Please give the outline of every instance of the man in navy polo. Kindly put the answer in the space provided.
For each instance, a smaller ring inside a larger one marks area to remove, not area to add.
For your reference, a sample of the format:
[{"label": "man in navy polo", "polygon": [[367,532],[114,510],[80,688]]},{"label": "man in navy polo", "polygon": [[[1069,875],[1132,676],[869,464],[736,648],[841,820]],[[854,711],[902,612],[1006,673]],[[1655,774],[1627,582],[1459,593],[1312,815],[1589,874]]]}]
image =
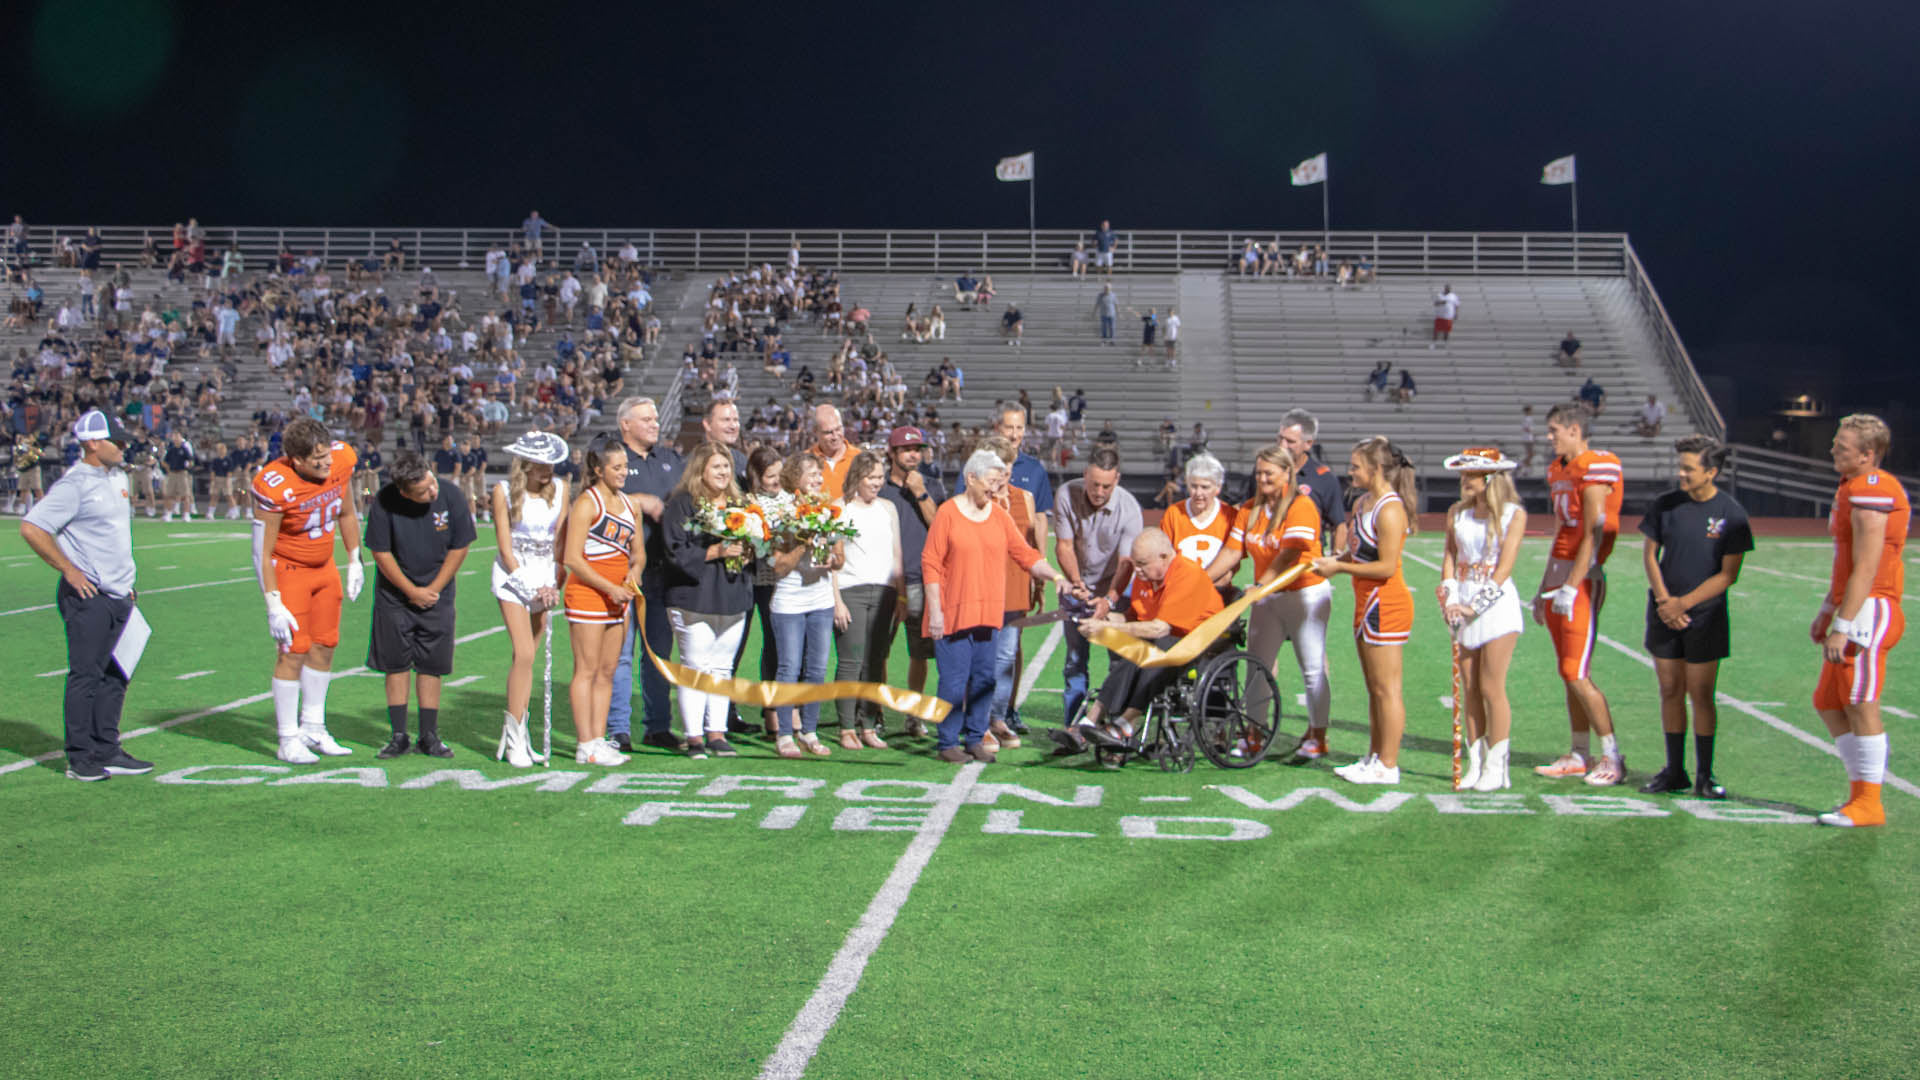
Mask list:
[{"label": "man in navy polo", "polygon": [[[644,594],[657,597],[664,594],[667,557],[659,524],[665,501],[681,478],[685,460],[672,445],[661,440],[661,427],[657,404],[649,396],[624,399],[617,412],[620,435],[627,452],[627,479],[623,487],[642,514],[647,562],[641,581]],[[645,745],[677,751],[679,747],[667,682],[652,663],[639,661]],[[630,752],[636,630],[630,611],[621,658],[615,670],[606,737],[622,752]],[[648,603],[645,626],[641,628],[647,647],[663,659],[670,658],[673,638],[665,603]]]},{"label": "man in navy polo", "polygon": [[[1032,494],[1034,502],[1035,547],[1044,552],[1047,544],[1049,516],[1053,510],[1055,494],[1051,479],[1043,463],[1024,449],[1027,421],[1026,409],[1017,403],[1002,405],[995,427],[996,434],[1008,440],[1018,451],[1010,472],[1009,483]],[[1026,734],[1027,728],[1019,715],[1017,701],[1008,705],[1006,723],[1017,734]],[[1012,660],[1014,673],[1021,671],[1024,658],[1022,646],[1016,643]],[[1041,604],[1044,584],[1035,578],[1030,587],[1034,594],[1032,602]],[[1008,599],[1011,608],[1015,601]]]}]

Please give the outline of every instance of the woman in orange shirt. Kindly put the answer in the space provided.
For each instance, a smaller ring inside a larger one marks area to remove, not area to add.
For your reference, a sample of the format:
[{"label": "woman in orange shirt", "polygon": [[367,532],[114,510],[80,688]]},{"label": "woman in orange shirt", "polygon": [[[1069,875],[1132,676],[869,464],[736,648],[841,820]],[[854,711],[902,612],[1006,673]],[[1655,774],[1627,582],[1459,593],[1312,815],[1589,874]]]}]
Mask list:
[{"label": "woman in orange shirt", "polygon": [[1383,435],[1358,442],[1351,454],[1349,476],[1353,487],[1363,493],[1356,505],[1347,551],[1341,557],[1323,556],[1313,561],[1313,572],[1327,578],[1340,573],[1352,575],[1355,592],[1354,634],[1369,696],[1370,744],[1368,756],[1334,771],[1342,778],[1355,783],[1398,784],[1398,753],[1406,722],[1402,690],[1402,648],[1410,636],[1414,604],[1402,574],[1401,556],[1405,538],[1415,529],[1411,509],[1415,495],[1415,474],[1410,460]]},{"label": "woman in orange shirt", "polygon": [[1009,469],[991,449],[976,450],[963,467],[965,491],[941,506],[934,516],[922,555],[922,574],[925,592],[924,636],[933,640],[938,671],[937,696],[954,707],[938,727],[938,757],[946,762],[993,761],[995,756],[980,744],[987,731],[994,686],[995,639],[1006,609],[1004,562],[1011,557],[1032,576],[1065,587],[1066,579],[1021,538],[1011,517],[996,504],[999,491],[1008,483]]},{"label": "woman in orange shirt", "polygon": [[1178,554],[1205,569],[1217,585],[1224,586],[1230,581],[1233,562],[1223,557],[1236,521],[1236,508],[1219,499],[1226,475],[1223,464],[1210,453],[1200,452],[1189,458],[1185,470],[1187,498],[1169,504],[1159,524]]}]

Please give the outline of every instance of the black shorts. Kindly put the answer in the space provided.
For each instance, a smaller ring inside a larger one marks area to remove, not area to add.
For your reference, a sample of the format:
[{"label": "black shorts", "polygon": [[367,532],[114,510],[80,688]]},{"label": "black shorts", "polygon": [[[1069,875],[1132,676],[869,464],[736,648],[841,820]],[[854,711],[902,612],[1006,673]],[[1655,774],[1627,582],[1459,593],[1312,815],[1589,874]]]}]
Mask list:
[{"label": "black shorts", "polygon": [[385,674],[413,671],[423,675],[444,676],[451,673],[454,653],[454,607],[451,593],[445,593],[433,608],[421,611],[398,599],[388,599],[384,592],[376,592],[366,667]]},{"label": "black shorts", "polygon": [[1712,605],[1703,611],[1689,613],[1691,621],[1685,630],[1673,630],[1658,618],[1650,594],[1646,617],[1647,626],[1644,645],[1649,654],[1662,660],[1683,660],[1688,663],[1708,663],[1726,659],[1730,653],[1730,623],[1725,603]]}]

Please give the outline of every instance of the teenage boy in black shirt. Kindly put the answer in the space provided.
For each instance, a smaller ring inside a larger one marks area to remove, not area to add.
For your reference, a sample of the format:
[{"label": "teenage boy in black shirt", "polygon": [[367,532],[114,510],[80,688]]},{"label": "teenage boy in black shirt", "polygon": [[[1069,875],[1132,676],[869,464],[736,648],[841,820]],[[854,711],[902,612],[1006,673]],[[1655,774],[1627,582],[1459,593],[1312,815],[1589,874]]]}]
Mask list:
[{"label": "teenage boy in black shirt", "polygon": [[1645,793],[1680,792],[1690,787],[1683,760],[1688,700],[1693,704],[1697,775],[1691,786],[1694,797],[1720,800],[1727,795],[1711,773],[1717,715],[1715,701],[1718,662],[1730,655],[1730,629],[1726,593],[1737,580],[1744,554],[1755,548],[1747,513],[1733,497],[1714,484],[1731,453],[1713,438],[1697,435],[1675,441],[1679,489],[1660,495],[1643,519],[1639,529],[1646,537],[1643,560],[1650,585],[1645,646],[1655,659],[1667,756],[1666,766],[1639,790]]},{"label": "teenage boy in black shirt", "polygon": [[368,515],[366,544],[378,568],[367,667],[384,673],[392,738],[376,757],[393,759],[410,749],[406,714],[410,671],[415,677],[419,702],[419,752],[446,759],[453,752],[440,741],[437,728],[442,678],[451,672],[454,648],[456,575],[477,533],[468,502],[455,484],[441,484],[418,454],[406,453],[392,465],[392,480],[376,494]]}]

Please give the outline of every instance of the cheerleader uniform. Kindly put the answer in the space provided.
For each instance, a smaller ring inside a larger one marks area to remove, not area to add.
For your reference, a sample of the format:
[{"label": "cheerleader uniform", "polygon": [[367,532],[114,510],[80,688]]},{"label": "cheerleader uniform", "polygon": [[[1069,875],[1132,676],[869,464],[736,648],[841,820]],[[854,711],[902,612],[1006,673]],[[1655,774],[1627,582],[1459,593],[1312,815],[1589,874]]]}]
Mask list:
[{"label": "cheerleader uniform", "polygon": [[[1378,646],[1402,646],[1409,640],[1415,607],[1400,566],[1395,565],[1391,578],[1383,580],[1352,575],[1355,592],[1354,635],[1363,644]],[[1348,561],[1363,563],[1378,561],[1378,518],[1381,508],[1390,503],[1404,503],[1397,493],[1390,491],[1357,516],[1349,544]]]},{"label": "cheerleader uniform", "polygon": [[[630,566],[629,549],[638,524],[630,503],[623,494],[617,503],[607,503],[596,485],[588,490],[587,495],[593,500],[596,516],[585,537],[583,553],[586,562],[608,581],[619,583],[624,579]],[[609,625],[623,622],[627,604],[611,600],[598,590],[576,579],[567,582],[563,596],[567,620],[574,623]]]},{"label": "cheerleader uniform", "polygon": [[[1497,585],[1492,580],[1501,555],[1499,542],[1486,522],[1470,512],[1464,510],[1455,516],[1452,526],[1458,584],[1450,599],[1454,603],[1474,608],[1482,594],[1497,593],[1492,605],[1456,628],[1456,640],[1463,649],[1477,649],[1502,636],[1524,632],[1524,620],[1518,590],[1511,579]],[[1505,537],[1520,506],[1510,503],[1502,509],[1499,536]]]},{"label": "cheerleader uniform", "polygon": [[[567,504],[565,481],[556,478],[554,497],[551,502],[530,492],[523,495],[519,520],[513,525],[510,535],[510,548],[525,577],[544,583],[556,581],[555,540],[562,510]],[[506,588],[510,575],[501,555],[492,566],[491,583],[493,595],[501,601],[519,604],[525,603]],[[545,609],[536,603],[527,609],[534,614]],[[509,489],[506,481],[495,485],[502,491]]]}]

